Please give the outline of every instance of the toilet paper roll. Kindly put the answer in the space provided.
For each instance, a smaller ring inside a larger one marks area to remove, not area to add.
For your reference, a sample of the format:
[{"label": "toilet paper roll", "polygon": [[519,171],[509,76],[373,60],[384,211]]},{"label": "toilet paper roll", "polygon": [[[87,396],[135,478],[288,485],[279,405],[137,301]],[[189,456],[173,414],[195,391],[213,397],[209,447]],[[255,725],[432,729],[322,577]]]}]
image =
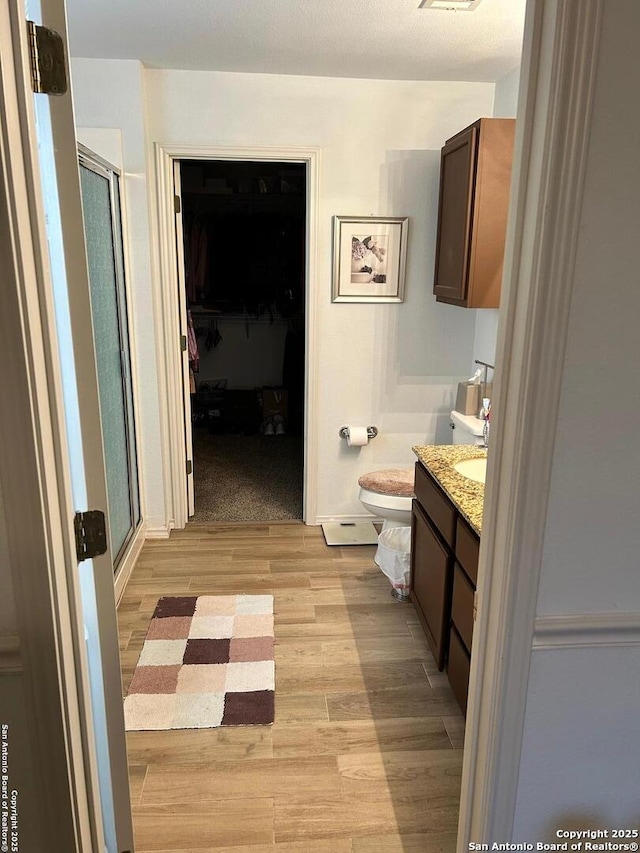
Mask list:
[{"label": "toilet paper roll", "polygon": [[369,438],[366,426],[354,426],[348,425],[348,431],[347,440],[348,446],[360,447],[368,444]]}]

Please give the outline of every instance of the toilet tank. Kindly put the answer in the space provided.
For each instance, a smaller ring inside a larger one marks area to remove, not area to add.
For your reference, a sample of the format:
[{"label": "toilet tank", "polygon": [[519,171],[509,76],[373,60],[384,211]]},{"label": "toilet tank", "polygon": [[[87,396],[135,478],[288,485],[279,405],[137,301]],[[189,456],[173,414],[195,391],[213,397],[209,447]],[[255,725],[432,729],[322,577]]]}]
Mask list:
[{"label": "toilet tank", "polygon": [[452,409],[450,413],[450,421],[452,429],[452,444],[463,445],[483,445],[484,441],[483,437],[484,421],[471,415],[464,415]]}]

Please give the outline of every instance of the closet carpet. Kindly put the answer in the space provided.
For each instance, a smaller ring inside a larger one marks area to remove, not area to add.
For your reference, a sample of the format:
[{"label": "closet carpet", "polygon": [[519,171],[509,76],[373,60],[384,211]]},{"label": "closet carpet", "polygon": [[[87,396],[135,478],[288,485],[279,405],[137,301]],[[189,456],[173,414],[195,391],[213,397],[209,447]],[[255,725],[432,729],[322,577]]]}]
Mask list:
[{"label": "closet carpet", "polygon": [[263,522],[302,519],[303,465],[303,439],[299,436],[267,436],[217,435],[194,430],[194,461],[195,513],[192,522]]}]

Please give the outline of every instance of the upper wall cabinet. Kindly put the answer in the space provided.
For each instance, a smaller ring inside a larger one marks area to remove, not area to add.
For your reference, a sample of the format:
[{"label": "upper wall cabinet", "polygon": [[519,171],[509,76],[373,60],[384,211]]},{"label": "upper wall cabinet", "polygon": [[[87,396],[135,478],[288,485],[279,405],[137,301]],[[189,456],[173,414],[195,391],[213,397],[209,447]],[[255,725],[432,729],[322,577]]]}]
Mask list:
[{"label": "upper wall cabinet", "polygon": [[515,119],[482,118],[447,141],[441,152],[441,164],[434,292],[438,301],[470,308],[499,308],[515,127]]}]

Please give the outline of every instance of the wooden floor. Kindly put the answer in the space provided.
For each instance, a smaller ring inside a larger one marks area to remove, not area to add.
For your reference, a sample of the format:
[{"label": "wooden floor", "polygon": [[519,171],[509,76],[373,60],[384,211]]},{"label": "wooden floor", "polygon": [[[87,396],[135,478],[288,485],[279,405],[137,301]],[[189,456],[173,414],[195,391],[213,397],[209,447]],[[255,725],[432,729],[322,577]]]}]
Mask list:
[{"label": "wooden floor", "polygon": [[272,593],[275,597],[276,673],[276,718],[273,726],[127,733],[136,853],[232,853],[447,853],[455,848],[462,755],[463,721],[444,675],[438,673],[412,606],[391,599],[389,583],[372,561],[374,547],[328,548],[319,529],[297,523],[255,526],[190,525],[167,540],[146,543],[118,608],[124,688],[126,693],[156,601],[162,595]]}]

